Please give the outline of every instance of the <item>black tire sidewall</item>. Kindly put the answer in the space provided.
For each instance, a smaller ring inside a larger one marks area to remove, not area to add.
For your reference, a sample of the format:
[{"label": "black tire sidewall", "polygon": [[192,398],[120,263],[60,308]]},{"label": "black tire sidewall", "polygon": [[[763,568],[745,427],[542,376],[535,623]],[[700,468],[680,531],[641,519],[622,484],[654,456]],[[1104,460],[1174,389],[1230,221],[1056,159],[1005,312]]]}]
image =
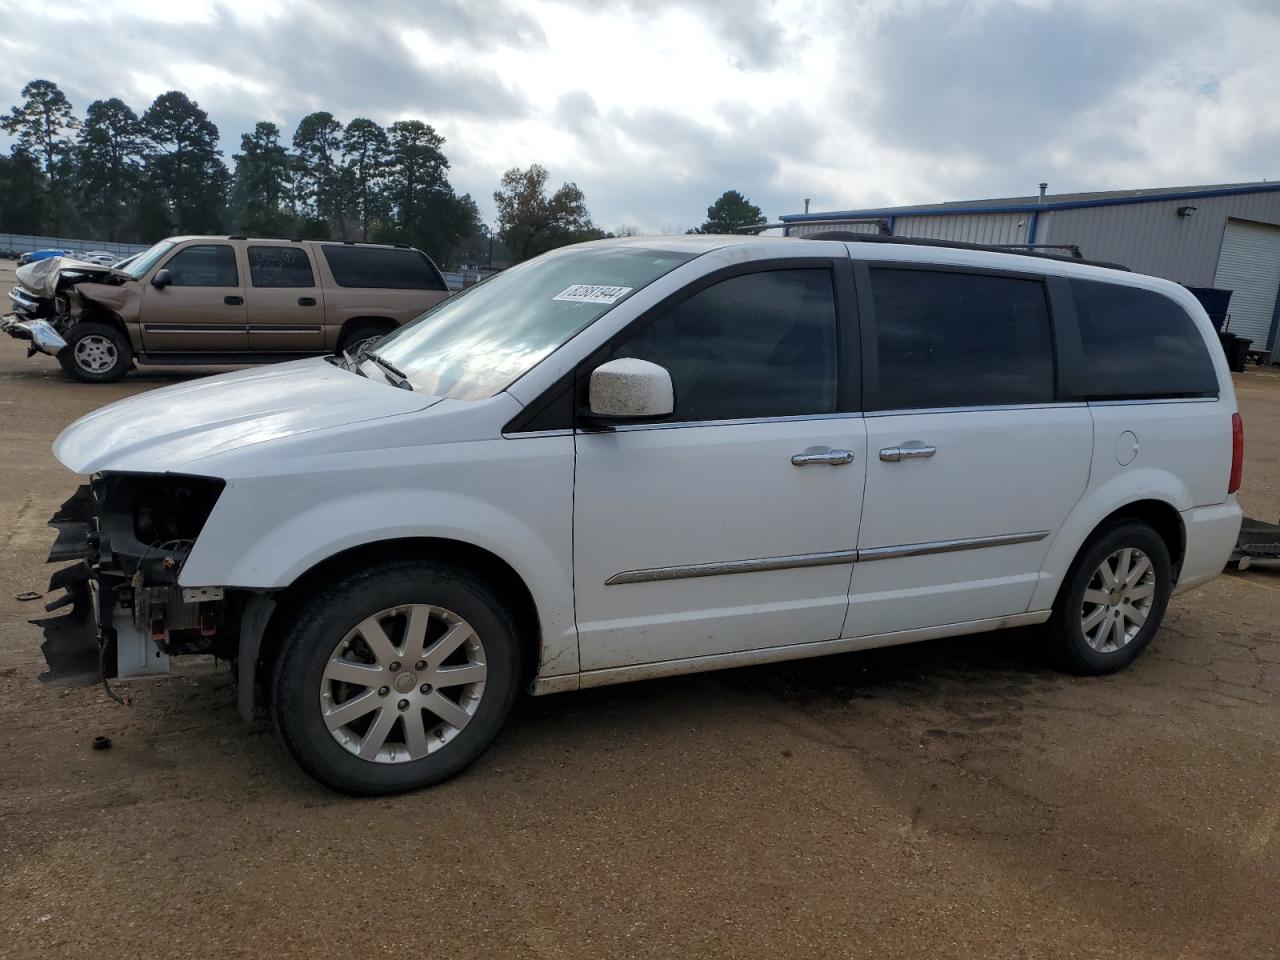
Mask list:
[{"label": "black tire sidewall", "polygon": [[[1133,521],[1118,524],[1101,532],[1090,541],[1078,556],[1063,586],[1053,613],[1052,628],[1060,657],[1068,670],[1085,675],[1100,675],[1124,669],[1136,659],[1151,641],[1161,624],[1172,592],[1172,565],[1167,546],[1158,533],[1145,523]],[[1110,653],[1100,653],[1089,646],[1080,627],[1080,613],[1083,603],[1083,595],[1094,572],[1106,557],[1125,547],[1138,547],[1151,559],[1155,574],[1155,595],[1151,609],[1137,636],[1120,650]]]},{"label": "black tire sidewall", "polygon": [[351,352],[354,356],[354,348],[364,341],[379,339],[388,335],[392,330],[374,324],[358,326],[346,334],[339,346],[337,353],[340,357],[344,352]]},{"label": "black tire sidewall", "polygon": [[[127,337],[114,327],[101,323],[87,322],[74,325],[68,332],[65,338],[67,346],[58,353],[58,359],[65,372],[74,378],[83,382],[95,383],[112,382],[119,380],[127,373],[131,365],[133,356],[132,347]],[[112,341],[117,351],[117,363],[107,371],[94,372],[83,369],[75,359],[75,347],[82,339],[92,335],[102,336]]]},{"label": "black tire sidewall", "polygon": [[[500,730],[512,708],[521,675],[520,648],[513,621],[499,598],[480,580],[466,572],[438,564],[404,562],[361,571],[326,588],[297,616],[281,650],[273,677],[272,710],[277,728],[292,756],[316,780],[342,792],[373,797],[437,784],[461,772],[482,754]],[[371,762],[354,756],[335,741],[322,719],[319,702],[322,671],[335,646],[358,622],[381,610],[407,603],[428,603],[447,608],[464,618],[475,630],[483,646],[488,670],[484,693],[475,715],[446,746],[420,760],[392,764]]]}]

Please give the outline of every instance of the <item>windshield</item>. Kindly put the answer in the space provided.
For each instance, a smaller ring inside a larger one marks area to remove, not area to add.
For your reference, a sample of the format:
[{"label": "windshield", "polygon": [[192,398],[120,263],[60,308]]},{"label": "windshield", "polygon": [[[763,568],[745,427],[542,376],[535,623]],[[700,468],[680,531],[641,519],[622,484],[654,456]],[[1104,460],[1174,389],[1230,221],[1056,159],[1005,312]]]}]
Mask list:
[{"label": "windshield", "polygon": [[165,240],[157,243],[147,250],[138,255],[125,265],[117,264],[115,268],[135,279],[141,279],[159,259],[176,245],[171,241]]},{"label": "windshield", "polygon": [[693,257],[693,253],[624,246],[591,245],[552,252],[509,269],[446,300],[376,344],[375,353],[404,373],[415,389],[454,399],[482,399],[500,392],[553,351],[632,294]]}]

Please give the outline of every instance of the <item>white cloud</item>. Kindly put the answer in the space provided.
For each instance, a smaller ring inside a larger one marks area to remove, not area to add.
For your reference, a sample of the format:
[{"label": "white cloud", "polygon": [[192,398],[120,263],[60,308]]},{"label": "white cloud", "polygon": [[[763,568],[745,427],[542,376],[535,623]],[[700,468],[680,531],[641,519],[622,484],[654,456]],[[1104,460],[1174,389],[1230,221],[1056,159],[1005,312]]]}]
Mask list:
[{"label": "white cloud", "polygon": [[447,136],[454,183],[492,216],[490,196],[504,168],[536,162],[583,187],[595,219],[606,228],[630,222],[652,230],[698,224],[707,205],[726,188],[742,190],[775,218],[812,197],[814,210],[1031,193],[1041,178],[1063,191],[1272,177],[1280,131],[1280,77],[1271,65],[1280,27],[1271,2],[1164,0],[1125,5],[1105,0],[868,0],[854,5],[842,0],[488,0],[444,0],[412,7],[387,0],[266,0],[164,4],[147,0],[108,5],[66,0],[54,5],[28,5],[0,39],[0,90],[14,103],[23,82],[39,76],[59,82],[79,109],[98,97],[121,96],[140,111],[164,88],[183,88],[218,122],[228,156],[255,119],[273,119],[288,130],[308,110],[330,109],[343,120],[421,118]]}]

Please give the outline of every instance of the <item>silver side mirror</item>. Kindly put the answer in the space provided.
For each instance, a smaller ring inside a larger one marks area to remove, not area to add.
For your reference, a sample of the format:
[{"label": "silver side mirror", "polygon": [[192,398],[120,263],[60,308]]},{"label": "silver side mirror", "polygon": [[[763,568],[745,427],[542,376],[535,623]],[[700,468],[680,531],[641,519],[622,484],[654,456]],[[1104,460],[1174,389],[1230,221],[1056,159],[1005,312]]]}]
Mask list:
[{"label": "silver side mirror", "polygon": [[674,394],[670,374],[665,368],[647,361],[631,358],[620,358],[603,364],[592,371],[589,383],[589,412],[592,417],[610,420],[635,420],[660,419],[671,415],[674,410]]}]

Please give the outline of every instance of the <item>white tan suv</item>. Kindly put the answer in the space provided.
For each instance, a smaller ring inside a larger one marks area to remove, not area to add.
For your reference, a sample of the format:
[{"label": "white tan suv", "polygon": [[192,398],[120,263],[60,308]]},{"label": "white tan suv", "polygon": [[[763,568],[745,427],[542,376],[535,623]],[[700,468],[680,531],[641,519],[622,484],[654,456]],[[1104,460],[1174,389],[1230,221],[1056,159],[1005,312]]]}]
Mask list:
[{"label": "white tan suv", "polygon": [[425,253],[410,247],[341,242],[200,236],[169,238],[124,263],[112,266],[59,258],[18,268],[19,286],[8,295],[14,312],[0,321],[0,331],[31,342],[31,351],[56,355],[67,374],[86,383],[120,380],[137,363],[164,364],[232,364],[267,363],[309,356],[357,351],[450,295],[441,272]]},{"label": "white tan suv", "polygon": [[1059,259],[938,245],[702,236],[604,241],[550,252],[472,288],[390,335],[359,363],[314,359],[187,383],[115,403],[72,424],[54,444],[61,462],[92,480],[54,518],[71,611],[46,622],[51,659],[128,678],[164,671],[171,655],[214,652],[236,664],[241,709],[248,718],[263,697],[291,754],[313,776],[338,789],[372,795],[436,783],[472,763],[496,735],[520,689],[546,694],[631,680],[1040,624],[1066,668],[1095,675],[1126,667],[1154,637],[1170,597],[1220,573],[1238,535],[1242,432],[1228,369],[1203,310],[1191,294],[1165,280]]}]

